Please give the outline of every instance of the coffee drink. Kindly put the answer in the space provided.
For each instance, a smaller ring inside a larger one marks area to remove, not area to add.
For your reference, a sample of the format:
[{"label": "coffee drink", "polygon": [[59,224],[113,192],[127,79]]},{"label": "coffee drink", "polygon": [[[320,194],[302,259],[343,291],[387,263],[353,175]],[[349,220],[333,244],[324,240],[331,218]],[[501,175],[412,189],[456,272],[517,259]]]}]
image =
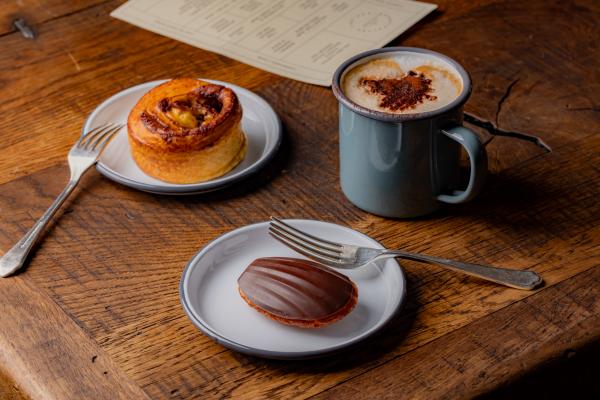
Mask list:
[{"label": "coffee drink", "polygon": [[425,54],[407,52],[386,56],[374,57],[350,69],[344,76],[342,80],[342,89],[345,95],[353,102],[368,109],[381,112],[397,114],[411,114],[437,110],[449,104],[459,96],[463,89],[463,84],[459,74],[455,72],[453,67],[441,59]]},{"label": "coffee drink", "polygon": [[[359,208],[377,215],[396,218],[412,218],[425,215],[439,209],[442,203],[456,204],[468,201],[478,194],[484,184],[487,168],[487,153],[477,134],[462,126],[464,105],[471,92],[470,76],[461,65],[445,55],[426,49],[403,47],[389,47],[367,51],[349,58],[338,67],[332,78],[332,90],[339,103],[340,186],[346,197]],[[460,180],[461,148],[468,154],[470,168],[469,181],[463,190]]]}]

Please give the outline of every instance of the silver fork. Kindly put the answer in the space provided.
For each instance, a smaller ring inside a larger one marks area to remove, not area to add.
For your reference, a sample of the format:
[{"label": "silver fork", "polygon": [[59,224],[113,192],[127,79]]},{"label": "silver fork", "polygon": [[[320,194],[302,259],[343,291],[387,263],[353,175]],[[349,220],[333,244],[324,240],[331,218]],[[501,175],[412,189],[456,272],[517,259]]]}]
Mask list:
[{"label": "silver fork", "polygon": [[351,269],[361,267],[378,260],[397,257],[422,262],[437,264],[447,268],[518,289],[532,290],[543,282],[541,277],[533,271],[514,270],[456,261],[448,259],[396,250],[377,249],[333,242],[306,233],[272,216],[268,232],[289,247],[313,260],[334,268]]},{"label": "silver fork", "polygon": [[70,170],[70,180],[65,188],[42,216],[35,224],[0,260],[0,277],[5,277],[15,272],[23,266],[27,257],[33,246],[52,217],[73,190],[85,172],[96,163],[103,150],[111,139],[123,126],[122,124],[104,124],[89,131],[81,136],[77,142],[71,148],[68,155],[68,162]]}]

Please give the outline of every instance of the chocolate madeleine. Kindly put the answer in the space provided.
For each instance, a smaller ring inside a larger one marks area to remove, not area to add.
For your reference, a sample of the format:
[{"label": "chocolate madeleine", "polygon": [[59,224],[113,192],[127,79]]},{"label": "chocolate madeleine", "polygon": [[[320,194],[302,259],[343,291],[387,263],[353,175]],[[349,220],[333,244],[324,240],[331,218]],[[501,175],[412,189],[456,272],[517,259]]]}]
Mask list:
[{"label": "chocolate madeleine", "polygon": [[358,293],[356,285],[346,276],[330,268],[312,261],[301,259],[281,257],[258,258],[250,264],[238,279],[238,288],[241,296],[250,306],[272,319],[285,324],[306,328],[315,328],[325,326],[339,320],[348,314],[357,305]]}]

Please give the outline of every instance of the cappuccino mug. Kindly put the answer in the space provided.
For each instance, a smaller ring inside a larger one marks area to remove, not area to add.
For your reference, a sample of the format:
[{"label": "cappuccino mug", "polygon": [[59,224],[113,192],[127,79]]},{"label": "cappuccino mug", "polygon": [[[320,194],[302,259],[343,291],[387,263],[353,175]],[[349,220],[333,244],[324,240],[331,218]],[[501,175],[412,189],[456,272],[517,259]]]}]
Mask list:
[{"label": "cappuccino mug", "polygon": [[[471,199],[481,190],[487,171],[487,154],[477,135],[463,126],[463,106],[472,92],[470,77],[461,65],[447,56],[425,49],[405,47],[394,47],[367,51],[348,59],[334,73],[332,85],[333,92],[339,102],[340,187],[347,198],[358,207],[371,213],[387,217],[404,218],[418,217],[439,209],[442,203],[462,203]],[[466,150],[470,163],[470,176],[466,189],[459,188],[460,146]]]}]

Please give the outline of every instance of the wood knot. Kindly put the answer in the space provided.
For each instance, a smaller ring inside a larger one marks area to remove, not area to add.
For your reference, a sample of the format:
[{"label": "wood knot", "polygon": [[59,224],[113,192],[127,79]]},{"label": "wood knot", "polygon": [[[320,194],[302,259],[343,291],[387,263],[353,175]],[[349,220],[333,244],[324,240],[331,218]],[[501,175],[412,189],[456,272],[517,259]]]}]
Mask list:
[{"label": "wood knot", "polygon": [[36,38],[37,34],[24,18],[18,18],[13,21],[13,26],[18,30],[19,30],[24,38],[32,40]]}]

